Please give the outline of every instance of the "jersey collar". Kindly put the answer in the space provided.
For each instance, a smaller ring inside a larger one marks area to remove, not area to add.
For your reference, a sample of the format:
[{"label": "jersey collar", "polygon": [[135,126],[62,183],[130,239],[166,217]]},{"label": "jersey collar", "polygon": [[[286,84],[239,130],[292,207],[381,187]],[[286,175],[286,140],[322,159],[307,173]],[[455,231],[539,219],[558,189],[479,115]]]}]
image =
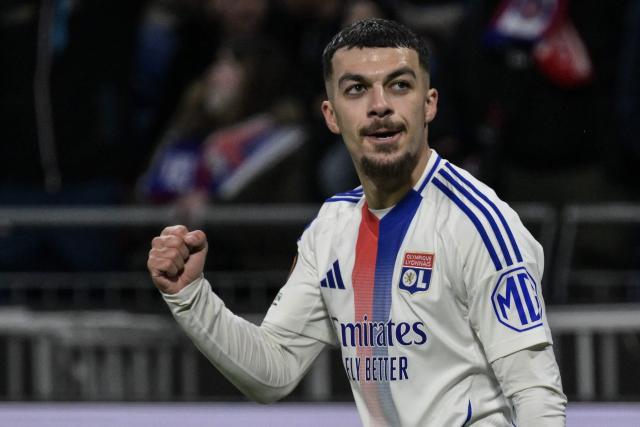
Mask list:
[{"label": "jersey collar", "polygon": [[430,149],[431,151],[431,155],[427,164],[423,172],[421,177],[414,186],[413,189],[419,194],[423,195],[425,190],[426,189],[434,174],[440,165],[442,158],[434,149]]}]

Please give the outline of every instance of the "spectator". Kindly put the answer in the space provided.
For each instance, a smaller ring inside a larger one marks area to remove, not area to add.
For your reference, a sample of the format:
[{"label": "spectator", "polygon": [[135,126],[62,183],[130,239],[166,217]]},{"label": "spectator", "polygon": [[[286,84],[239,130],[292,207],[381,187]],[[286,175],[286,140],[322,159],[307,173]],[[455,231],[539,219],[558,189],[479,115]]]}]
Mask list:
[{"label": "spectator", "polygon": [[[591,201],[620,198],[620,192],[608,181],[603,168],[603,155],[611,118],[607,108],[600,108],[611,102],[611,73],[615,28],[602,28],[602,22],[619,19],[619,7],[594,1],[572,2],[567,9],[561,7],[569,2],[522,2],[507,0],[502,2],[488,1],[474,3],[462,24],[464,31],[459,30],[454,53],[457,109],[465,143],[480,159],[479,175],[497,187],[498,193],[510,201],[544,201],[559,204],[575,201]],[[524,25],[509,26],[500,24],[508,13],[508,19],[542,19],[540,27]],[[525,4],[545,4],[544,8],[518,18],[515,11]]]},{"label": "spectator", "polygon": [[175,202],[181,212],[191,219],[209,201],[238,201],[248,197],[253,201],[292,201],[306,199],[300,187],[304,182],[295,178],[302,162],[286,162],[287,167],[275,168],[279,163],[296,153],[301,156],[304,133],[298,122],[298,110],[283,88],[287,82],[285,61],[274,43],[251,38],[229,41],[219,49],[216,58],[206,72],[189,87],[173,120],[156,152],[149,168],[140,181],[141,194],[147,199],[157,202]]},{"label": "spectator", "polygon": [[203,74],[220,46],[235,38],[255,38],[277,36],[282,40],[281,33],[289,28],[282,21],[270,0],[150,0],[146,5],[140,27],[138,31],[133,79],[135,108],[132,143],[150,151],[165,128],[188,85]]}]

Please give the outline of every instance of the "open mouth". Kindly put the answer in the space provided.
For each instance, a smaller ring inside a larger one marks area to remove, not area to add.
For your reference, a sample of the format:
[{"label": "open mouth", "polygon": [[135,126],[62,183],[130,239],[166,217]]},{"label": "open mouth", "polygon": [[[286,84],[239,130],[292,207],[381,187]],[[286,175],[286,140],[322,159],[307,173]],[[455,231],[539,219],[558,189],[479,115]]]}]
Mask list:
[{"label": "open mouth", "polygon": [[382,142],[390,141],[395,140],[397,136],[401,133],[401,130],[391,130],[381,129],[383,130],[378,130],[374,132],[368,133],[366,136],[369,138]]}]

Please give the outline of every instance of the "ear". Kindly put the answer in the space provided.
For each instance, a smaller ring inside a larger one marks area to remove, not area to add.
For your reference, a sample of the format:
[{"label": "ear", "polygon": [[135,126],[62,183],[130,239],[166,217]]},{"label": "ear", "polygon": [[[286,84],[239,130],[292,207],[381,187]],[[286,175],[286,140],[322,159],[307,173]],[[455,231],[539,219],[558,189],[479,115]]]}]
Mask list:
[{"label": "ear", "polygon": [[437,112],[438,94],[437,90],[433,88],[429,89],[425,98],[425,123],[427,124],[431,122],[435,117]]},{"label": "ear", "polygon": [[340,134],[340,130],[335,113],[330,100],[326,100],[322,102],[321,109],[327,126],[330,131],[335,134]]}]

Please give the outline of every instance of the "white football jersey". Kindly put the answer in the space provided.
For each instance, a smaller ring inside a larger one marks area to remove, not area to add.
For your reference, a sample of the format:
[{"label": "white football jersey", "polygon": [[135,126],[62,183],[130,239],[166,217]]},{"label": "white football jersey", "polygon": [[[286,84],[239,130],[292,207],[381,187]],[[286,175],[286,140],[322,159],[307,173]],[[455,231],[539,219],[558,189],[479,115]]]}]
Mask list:
[{"label": "white football jersey", "polygon": [[427,167],[418,183],[396,206],[380,219],[369,210],[361,188],[337,195],[327,200],[299,241],[298,259],[290,277],[267,314],[264,323],[341,346],[344,370],[350,382],[363,424],[367,426],[458,426],[473,425],[512,426],[512,411],[491,369],[492,361],[533,345],[551,342],[540,286],[543,269],[543,250],[524,227],[516,213],[488,187],[432,151]]}]

